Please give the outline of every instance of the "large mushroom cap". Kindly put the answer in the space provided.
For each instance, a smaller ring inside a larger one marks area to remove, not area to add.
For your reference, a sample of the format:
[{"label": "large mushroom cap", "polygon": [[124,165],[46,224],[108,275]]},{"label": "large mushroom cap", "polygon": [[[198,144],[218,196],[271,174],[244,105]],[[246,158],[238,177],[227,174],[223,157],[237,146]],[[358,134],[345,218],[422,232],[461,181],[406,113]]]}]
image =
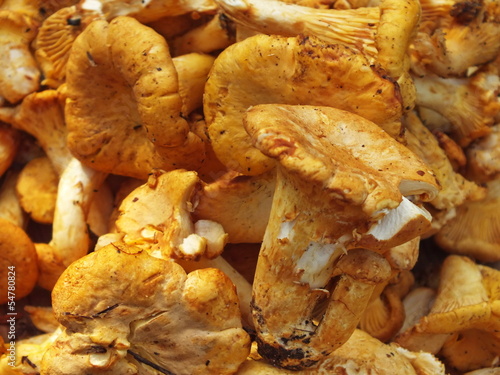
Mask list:
[{"label": "large mushroom cap", "polygon": [[117,243],[104,247],[73,263],[63,274],[53,290],[53,306],[56,317],[66,329],[45,355],[42,365],[42,374],[103,374],[120,373],[151,374],[160,372],[166,374],[233,374],[249,353],[249,337],[242,327],[235,287],[221,271],[214,269],[205,269],[186,274],[181,266],[173,262],[154,258],[136,248]]},{"label": "large mushroom cap", "polygon": [[68,99],[66,107],[66,115],[68,130],[68,146],[72,153],[84,163],[100,170],[144,179],[153,167],[168,170],[183,167],[191,169],[200,166],[204,155],[204,145],[201,139],[190,131],[187,121],[181,116],[182,104],[177,73],[171,58],[165,39],[150,28],[129,17],[117,17],[109,23],[103,20],[94,21],[75,39],[67,67],[67,87]]},{"label": "large mushroom cap", "polygon": [[207,82],[204,99],[204,111],[210,137],[217,156],[227,167],[244,174],[256,175],[273,168],[274,162],[252,146],[251,142],[242,125],[243,114],[250,106],[260,104],[300,104],[330,106],[353,112],[374,122],[394,137],[400,137],[402,108],[401,99],[398,86],[371,66],[362,54],[342,45],[330,45],[313,38],[292,37],[288,38],[276,36],[257,35],[232,45],[225,50],[217,57]]},{"label": "large mushroom cap", "polygon": [[[245,120],[245,126],[255,144],[267,155],[276,159],[292,173],[320,184],[331,191],[332,198],[342,199],[346,204],[365,204],[367,210],[374,214],[387,204],[386,208],[394,208],[401,200],[401,196],[415,196],[425,201],[431,200],[438,194],[439,186],[433,173],[421,159],[403,145],[397,142],[372,122],[347,111],[329,107],[278,105],[259,105],[248,109]],[[374,188],[375,178],[379,179],[380,188],[393,192],[383,198],[381,192]],[[347,164],[355,167],[357,173],[344,171]],[[373,203],[378,202],[370,206],[368,191],[373,191]],[[387,199],[394,199],[393,205],[389,204]],[[343,190],[337,190],[336,186],[343,186]],[[366,180],[367,173],[373,177]],[[331,173],[338,170],[338,174]]]}]

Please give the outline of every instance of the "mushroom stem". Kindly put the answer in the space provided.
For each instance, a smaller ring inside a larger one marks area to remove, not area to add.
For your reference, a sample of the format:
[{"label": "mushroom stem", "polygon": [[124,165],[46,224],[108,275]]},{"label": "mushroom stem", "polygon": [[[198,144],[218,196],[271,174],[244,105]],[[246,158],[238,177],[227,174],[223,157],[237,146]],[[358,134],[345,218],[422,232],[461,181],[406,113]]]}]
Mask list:
[{"label": "mushroom stem", "polygon": [[[255,277],[259,286],[253,290],[253,315],[258,334],[259,352],[276,365],[293,370],[313,366],[347,340],[355,329],[376,285],[389,277],[391,267],[382,256],[364,249],[352,250],[347,253],[345,247],[352,239],[342,224],[336,225],[338,219],[333,209],[315,210],[311,197],[318,199],[318,191],[305,192],[294,183],[292,178],[279,169],[277,179],[277,186],[269,223],[264,237]],[[316,306],[326,299],[330,300],[320,323],[314,321],[314,311]],[[337,274],[338,278],[332,279],[334,286],[329,288],[330,279]],[[347,266],[356,260],[356,267]]]},{"label": "mushroom stem", "polygon": [[107,174],[93,170],[82,165],[78,159],[73,157],[64,171],[59,182],[53,226],[53,236],[49,245],[53,247],[56,254],[63,262],[67,266],[74,261],[87,254],[90,242],[88,232],[86,219],[94,190],[98,188],[104,180]]}]

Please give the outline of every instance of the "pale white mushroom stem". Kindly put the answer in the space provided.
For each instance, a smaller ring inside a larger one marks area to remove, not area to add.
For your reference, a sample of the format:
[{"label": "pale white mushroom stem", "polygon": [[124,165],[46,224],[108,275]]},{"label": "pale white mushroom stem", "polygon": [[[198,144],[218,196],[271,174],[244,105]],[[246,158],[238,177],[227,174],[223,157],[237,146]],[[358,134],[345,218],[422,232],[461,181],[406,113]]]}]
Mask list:
[{"label": "pale white mushroom stem", "polygon": [[86,219],[94,190],[99,188],[107,175],[106,173],[96,171],[81,164],[78,159],[72,158],[62,174],[60,180],[58,187],[58,193],[54,217],[52,239],[49,244],[53,248],[59,259],[60,258],[66,267],[74,261],[87,254],[90,242]]}]

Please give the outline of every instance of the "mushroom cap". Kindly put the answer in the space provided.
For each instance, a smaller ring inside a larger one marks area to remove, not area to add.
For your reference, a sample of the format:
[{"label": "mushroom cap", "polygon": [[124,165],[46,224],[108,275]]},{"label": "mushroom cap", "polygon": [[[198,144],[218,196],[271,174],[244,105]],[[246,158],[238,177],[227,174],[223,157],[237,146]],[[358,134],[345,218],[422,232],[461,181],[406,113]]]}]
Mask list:
[{"label": "mushroom cap", "polygon": [[[293,176],[304,189],[305,194],[311,190],[313,185],[321,187],[326,197],[332,201],[336,200],[344,213],[350,210],[358,211],[359,226],[357,230],[360,235],[366,230],[368,235],[365,239],[355,238],[359,246],[396,246],[413,238],[426,228],[430,222],[424,218],[427,214],[418,210],[406,217],[402,212],[393,211],[395,215],[392,219],[389,213],[397,207],[406,212],[407,207],[412,212],[412,204],[402,197],[413,195],[425,200],[432,200],[439,190],[433,174],[423,162],[404,146],[396,141],[375,124],[353,113],[330,107],[295,106],[287,105],[258,105],[248,110],[245,119],[245,126],[257,148],[268,156],[277,159],[288,175]],[[399,228],[391,235],[387,233],[382,234],[377,231],[384,226],[383,217],[390,221],[395,220],[390,226],[396,229],[395,222],[405,222],[404,226]],[[379,235],[384,239],[377,245]],[[321,202],[321,207],[326,206],[327,202]],[[378,220],[380,225],[372,226]],[[393,234],[395,240],[390,240]]]},{"label": "mushroom cap", "polygon": [[66,146],[67,131],[64,116],[63,105],[65,98],[61,91],[48,89],[43,91],[30,94],[23,99],[22,103],[15,107],[0,107],[0,119],[6,122],[11,123],[13,127],[24,131],[35,137],[37,141],[51,161],[58,174],[62,174],[71,159],[71,154]]},{"label": "mushroom cap", "polygon": [[259,104],[300,104],[330,106],[353,112],[374,122],[394,137],[399,138],[402,130],[400,120],[402,113],[401,98],[398,87],[395,83],[371,66],[362,54],[342,45],[328,45],[314,38],[257,35],[234,44],[224,50],[216,59],[205,88],[204,111],[211,141],[217,157],[229,168],[244,174],[255,175],[260,174],[273,168],[275,163],[252,146],[250,138],[245,131],[242,125],[244,114],[249,107]]},{"label": "mushroom cap", "polygon": [[38,63],[43,74],[43,79],[41,84],[52,88],[56,88],[65,81],[66,71],[66,66],[71,48],[74,41],[84,28],[81,15],[78,11],[76,6],[70,6],[58,10],[43,21],[33,42],[34,54],[35,58]]},{"label": "mushroom cap", "polygon": [[241,320],[235,288],[227,276],[217,269],[206,269],[195,271],[187,275],[181,266],[171,261],[155,258],[137,248],[114,242],[78,260],[68,267],[55,286],[52,294],[54,312],[58,320],[66,329],[45,355],[42,364],[42,373],[59,374],[90,374],[133,373],[155,373],[149,365],[164,373],[186,374],[233,374],[250,352],[250,337],[241,327]]},{"label": "mushroom cap", "polygon": [[498,213],[500,208],[500,180],[498,178],[485,184],[487,191],[485,199],[474,201],[468,201],[456,208],[456,213],[455,217],[446,222],[435,235],[434,238],[438,245],[449,253],[466,255],[485,262],[494,262],[500,260],[500,222]]},{"label": "mushroom cap", "polygon": [[36,251],[33,243],[24,230],[7,220],[0,218],[0,261],[1,265],[0,276],[0,304],[4,304],[15,299],[20,299],[28,295],[35,286],[38,278],[38,268]]},{"label": "mushroom cap", "polygon": [[47,157],[40,157],[32,160],[24,166],[19,175],[16,186],[16,191],[18,195],[20,203],[23,208],[30,216],[34,220],[41,223],[49,224],[53,222],[55,206],[58,188],[59,178],[50,161]]},{"label": "mushroom cap", "polygon": [[190,131],[187,121],[181,117],[182,101],[179,91],[178,76],[171,58],[165,39],[150,28],[129,17],[117,17],[108,24],[105,20],[95,20],[75,39],[67,67],[67,91],[66,118],[68,130],[68,146],[72,153],[84,163],[98,170],[145,179],[152,168],[169,170],[177,168],[191,169],[200,166],[204,156],[204,144],[200,138]]}]

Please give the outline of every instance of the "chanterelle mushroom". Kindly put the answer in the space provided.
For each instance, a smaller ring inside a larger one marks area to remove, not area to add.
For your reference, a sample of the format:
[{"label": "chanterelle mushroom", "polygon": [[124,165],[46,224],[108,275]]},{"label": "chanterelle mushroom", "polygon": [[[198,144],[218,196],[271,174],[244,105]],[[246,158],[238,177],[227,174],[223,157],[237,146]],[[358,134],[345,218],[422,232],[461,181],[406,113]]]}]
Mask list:
[{"label": "chanterelle mushroom", "polygon": [[193,169],[201,165],[204,155],[204,142],[189,129],[189,124],[182,115],[183,103],[179,87],[178,75],[171,58],[165,39],[152,29],[129,17],[117,17],[109,23],[103,20],[95,20],[75,39],[67,66],[67,88],[68,98],[65,109],[68,132],[68,147],[75,156],[85,164],[102,171],[145,179],[153,167],[168,170],[179,168]]},{"label": "chanterelle mushroom", "polygon": [[75,262],[65,271],[53,290],[53,306],[56,317],[65,329],[44,356],[41,367],[41,375],[84,374],[175,374],[179,375],[222,374],[233,374],[248,355],[250,348],[250,337],[241,327],[241,321],[235,289],[229,278],[217,269],[203,269],[188,274],[175,262],[154,258],[137,248],[115,243],[102,248]]},{"label": "chanterelle mushroom", "polygon": [[257,175],[274,168],[275,162],[270,158],[265,156],[253,146],[242,125],[243,115],[251,105],[274,103],[285,104],[302,104],[328,106],[343,109],[357,114],[377,124],[395,138],[400,138],[402,130],[401,124],[402,106],[399,86],[372,67],[364,56],[355,50],[341,45],[328,45],[316,38],[287,37],[261,35],[257,35],[226,48],[216,59],[205,88],[204,103],[204,111],[209,134],[216,155],[228,168],[249,175]]},{"label": "chanterelle mushroom", "polygon": [[[421,199],[432,199],[437,193],[438,187],[432,174],[421,160],[373,123],[349,112],[325,107],[270,105],[258,105],[248,110],[245,120],[245,126],[257,148],[268,156],[278,161],[276,187],[269,223],[265,233],[255,276],[253,300],[253,312],[261,354],[278,366],[294,369],[314,366],[327,355],[345,342],[353,331],[376,285],[390,278],[390,265],[381,255],[365,249],[347,250],[360,247],[376,250],[382,250],[405,242],[425,231],[430,224],[430,215],[404,196],[417,196]],[[314,306],[322,299],[330,299],[320,324],[314,323]],[[329,284],[333,276],[338,276],[336,287]]]}]

